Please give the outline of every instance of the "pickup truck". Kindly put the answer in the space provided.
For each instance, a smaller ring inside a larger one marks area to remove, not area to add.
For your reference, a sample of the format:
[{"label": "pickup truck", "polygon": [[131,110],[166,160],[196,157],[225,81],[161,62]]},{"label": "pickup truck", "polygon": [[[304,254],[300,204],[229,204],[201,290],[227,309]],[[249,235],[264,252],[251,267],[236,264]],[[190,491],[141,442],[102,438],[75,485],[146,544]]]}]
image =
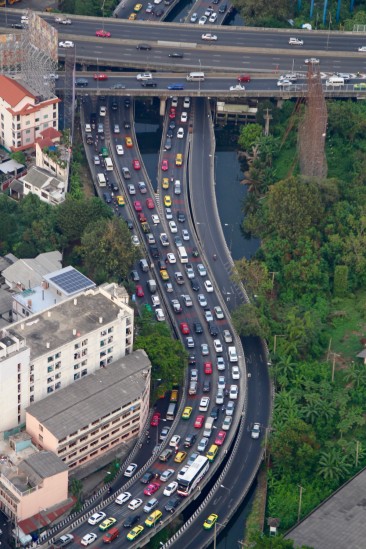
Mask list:
[{"label": "pickup truck", "polygon": [[53,543],[53,546],[59,548],[65,547],[66,546],[74,541],[74,536],[70,534],[67,534],[62,536]]}]

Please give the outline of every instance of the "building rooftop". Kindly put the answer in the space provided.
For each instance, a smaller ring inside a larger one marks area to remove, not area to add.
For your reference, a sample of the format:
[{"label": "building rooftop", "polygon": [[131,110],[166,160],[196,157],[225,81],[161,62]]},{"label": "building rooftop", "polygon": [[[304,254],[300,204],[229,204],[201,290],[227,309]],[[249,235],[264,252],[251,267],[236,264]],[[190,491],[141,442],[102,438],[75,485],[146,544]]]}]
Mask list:
[{"label": "building rooftop", "polygon": [[340,488],[322,504],[303,520],[286,535],[286,539],[293,539],[296,547],[304,545],[317,549],[343,549],[347,548],[358,549],[364,549],[366,536],[366,468]]},{"label": "building rooftop", "polygon": [[61,267],[62,255],[59,251],[53,251],[40,254],[35,258],[27,259],[20,259],[15,262],[2,271],[2,273],[6,280],[15,285],[22,286],[26,288],[31,288],[41,283],[43,276],[50,272],[54,272]]},{"label": "building rooftop", "polygon": [[52,354],[53,350],[60,348],[70,342],[94,331],[100,326],[110,324],[119,317],[130,314],[130,309],[122,309],[120,305],[112,301],[97,288],[57,304],[53,307],[31,316],[27,319],[23,319],[9,326],[8,334],[17,337],[25,338],[28,346],[31,351],[31,359],[47,354]]},{"label": "building rooftop", "polygon": [[68,470],[68,466],[57,456],[53,452],[45,451],[41,451],[33,454],[27,458],[21,463],[20,468],[25,472],[32,473],[43,479],[53,476],[57,474]]},{"label": "building rooftop", "polygon": [[116,409],[133,401],[141,395],[146,385],[146,374],[152,366],[144,350],[139,350],[126,356],[90,375],[30,406],[26,411],[34,417],[57,438],[61,439],[83,427],[99,419],[109,411]]},{"label": "building rooftop", "polygon": [[42,169],[35,166],[32,166],[26,174],[19,179],[23,182],[26,182],[35,187],[39,189],[43,189],[48,190],[51,188],[57,189],[60,184],[60,180],[59,180],[47,171]]},{"label": "building rooftop", "polygon": [[15,107],[26,97],[31,99],[35,99],[35,96],[21,84],[15,80],[4,75],[0,75],[0,95],[11,107]]}]

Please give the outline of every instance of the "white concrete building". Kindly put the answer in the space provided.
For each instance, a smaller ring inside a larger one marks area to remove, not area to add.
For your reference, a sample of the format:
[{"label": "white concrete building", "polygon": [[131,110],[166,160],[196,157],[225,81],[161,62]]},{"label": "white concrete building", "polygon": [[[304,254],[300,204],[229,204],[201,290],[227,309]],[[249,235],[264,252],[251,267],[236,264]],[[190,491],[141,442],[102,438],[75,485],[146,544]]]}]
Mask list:
[{"label": "white concrete building", "polygon": [[25,408],[53,393],[131,353],[133,346],[133,310],[120,299],[117,284],[86,290],[75,297],[65,300],[30,317],[17,322],[0,331],[0,399],[2,412],[0,416],[0,433],[13,429],[25,422]]},{"label": "white concrete building", "polygon": [[55,177],[49,172],[33,166],[30,168],[28,172],[19,179],[23,184],[23,194],[25,196],[31,193],[37,195],[39,199],[52,205],[57,205],[63,202],[65,199],[67,188],[67,183],[60,179]]},{"label": "white concrete building", "polygon": [[40,137],[44,129],[51,128],[58,129],[58,103],[61,101],[56,97],[43,101],[41,101],[23,85],[15,80],[4,75],[0,75],[0,144],[9,150],[14,151],[25,150],[34,147],[36,139]]},{"label": "white concrete building", "polygon": [[49,273],[59,270],[62,266],[62,254],[56,250],[55,251],[43,253],[34,258],[24,259],[19,259],[15,258],[12,264],[2,270],[1,274],[6,285],[13,291],[29,289],[41,284],[44,276]]}]

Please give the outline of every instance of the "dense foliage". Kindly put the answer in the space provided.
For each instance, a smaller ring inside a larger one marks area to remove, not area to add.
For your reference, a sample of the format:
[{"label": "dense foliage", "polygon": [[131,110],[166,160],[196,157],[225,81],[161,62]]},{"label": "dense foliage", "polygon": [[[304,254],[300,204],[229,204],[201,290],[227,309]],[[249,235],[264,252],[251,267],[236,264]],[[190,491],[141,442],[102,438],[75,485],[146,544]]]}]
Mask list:
[{"label": "dense foliage", "polygon": [[[341,356],[337,365],[327,360],[327,349],[332,332],[341,316],[361,313],[361,319],[365,318],[366,231],[365,140],[366,108],[364,104],[338,101],[328,103],[327,157],[330,177],[324,180],[306,180],[298,175],[295,130],[301,111],[293,113],[293,104],[286,104],[281,114],[272,107],[274,135],[267,138],[261,136],[246,153],[249,160],[249,193],[244,209],[246,214],[245,231],[261,238],[261,246],[255,258],[250,261],[243,259],[237,262],[236,278],[243,282],[252,298],[251,304],[242,306],[234,315],[234,321],[242,335],[255,334],[267,337],[272,351],[273,360],[272,373],[276,391],[274,415],[268,438],[268,449],[271,457],[269,473],[268,516],[281,518],[280,528],[286,529],[298,520],[299,486],[303,488],[301,516],[307,513],[341,484],[366,464],[366,370],[363,364],[353,362],[354,356]],[[355,303],[346,311],[339,310],[345,297]]]},{"label": "dense foliage", "polygon": [[[101,16],[110,16],[115,8],[118,4],[120,0],[59,0],[59,5],[63,12],[72,14],[103,17]],[[102,9],[104,4],[104,10]]]}]

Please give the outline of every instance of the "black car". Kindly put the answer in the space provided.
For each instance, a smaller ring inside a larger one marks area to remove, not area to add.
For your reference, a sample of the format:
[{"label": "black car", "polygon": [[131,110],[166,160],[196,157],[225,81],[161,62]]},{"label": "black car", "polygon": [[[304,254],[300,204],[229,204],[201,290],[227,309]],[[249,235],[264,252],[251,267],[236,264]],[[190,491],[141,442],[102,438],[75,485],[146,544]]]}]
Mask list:
[{"label": "black car", "polygon": [[200,287],[198,283],[197,279],[193,278],[191,279],[190,280],[191,286],[194,291],[199,291]]},{"label": "black car", "polygon": [[88,80],[84,78],[78,78],[77,80],[76,78],[75,85],[77,87],[87,87],[88,85]]},{"label": "black car", "polygon": [[184,447],[188,448],[189,447],[194,446],[192,445],[196,442],[197,436],[194,434],[190,434],[186,436],[184,442]]},{"label": "black car", "polygon": [[152,256],[154,259],[158,259],[160,256],[159,252],[158,247],[154,246],[150,246],[150,252]]},{"label": "black car", "polygon": [[118,103],[116,102],[112,102],[111,108],[115,111],[118,110]]},{"label": "black car", "polygon": [[131,528],[136,525],[139,521],[140,519],[140,515],[130,515],[128,516],[127,516],[123,525],[126,528]]},{"label": "black car", "polygon": [[142,87],[153,87],[153,88],[157,87],[157,82],[153,80],[145,80],[140,82]]},{"label": "black car", "polygon": [[224,5],[221,5],[218,11],[221,14],[225,13],[227,10],[227,4],[222,4]]},{"label": "black car", "polygon": [[190,365],[195,365],[196,363],[196,356],[192,354],[192,355],[189,356],[188,363]]},{"label": "black car", "polygon": [[130,122],[126,121],[123,123],[124,128],[126,129],[130,129],[131,127]]},{"label": "black car", "polygon": [[220,410],[220,408],[218,407],[214,407],[211,412],[209,416],[214,418],[214,420],[217,420],[219,416]]},{"label": "black car", "polygon": [[128,219],[125,220],[125,221],[129,230],[133,230],[134,226],[132,221]]},{"label": "black car", "polygon": [[183,223],[184,221],[185,223],[186,218],[184,212],[180,211],[177,212],[177,217],[178,221]]},{"label": "black car", "polygon": [[131,103],[129,99],[125,99],[124,104],[125,108],[130,108]]},{"label": "black car", "polygon": [[164,10],[163,9],[159,9],[155,11],[155,15],[156,17],[160,17],[164,14]]},{"label": "black car", "polygon": [[164,508],[165,508],[166,511],[169,512],[173,513],[180,504],[182,501],[182,499],[178,497],[176,497],[169,500],[168,501]]},{"label": "black car", "polygon": [[209,380],[205,380],[203,383],[203,385],[202,389],[203,393],[207,393],[210,392],[210,388],[211,388],[210,382]]},{"label": "black car", "polygon": [[208,325],[209,331],[211,336],[215,337],[219,334],[217,326],[212,322],[212,321],[208,323]]},{"label": "black car", "polygon": [[170,129],[174,130],[176,126],[176,124],[174,120],[172,120],[169,124],[169,129]]},{"label": "black car", "polygon": [[136,46],[136,49],[141,50],[150,50],[152,49],[151,45],[143,43],[141,43]]},{"label": "black car", "polygon": [[150,471],[148,471],[141,477],[140,482],[144,484],[148,484],[154,477],[156,475]]},{"label": "black car", "polygon": [[199,322],[194,322],[193,326],[194,328],[195,333],[198,334],[202,334],[203,332],[203,328],[201,323]]},{"label": "black car", "polygon": [[174,53],[169,53],[169,55],[168,56],[172,58],[183,58],[184,56],[185,55],[181,52],[172,52]]},{"label": "black car", "polygon": [[158,262],[158,266],[159,270],[166,270],[166,263],[165,261],[159,260]]}]

